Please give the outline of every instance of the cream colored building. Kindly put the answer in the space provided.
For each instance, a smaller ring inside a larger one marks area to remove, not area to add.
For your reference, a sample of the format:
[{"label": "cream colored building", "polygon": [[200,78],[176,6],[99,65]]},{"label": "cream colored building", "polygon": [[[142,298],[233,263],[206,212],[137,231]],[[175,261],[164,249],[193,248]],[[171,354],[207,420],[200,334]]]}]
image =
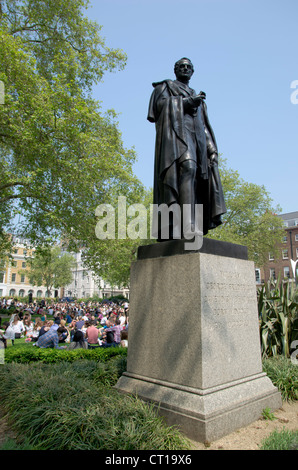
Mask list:
[{"label": "cream colored building", "polygon": [[26,268],[26,258],[32,255],[33,250],[28,243],[26,239],[18,237],[13,237],[14,245],[12,256],[12,260],[6,261],[5,266],[2,270],[0,267],[0,298],[5,296],[14,297],[14,296],[21,297],[27,296],[31,293],[34,298],[41,298],[45,297],[46,291],[46,287],[42,286],[32,286],[29,281],[26,275],[20,273],[20,271]]},{"label": "cream colored building", "polygon": [[117,286],[112,286],[96,276],[89,270],[85,267],[82,258],[82,253],[71,253],[76,261],[76,266],[73,270],[73,280],[71,284],[67,285],[64,289],[64,297],[87,298],[93,297],[95,294],[101,298],[107,298],[113,296],[122,294],[124,297],[129,298],[129,289],[125,288],[120,288]]},{"label": "cream colored building", "polygon": [[25,275],[20,273],[21,270],[26,268],[26,258],[32,255],[33,249],[30,245],[27,240],[19,237],[13,237],[14,245],[12,256],[12,260],[5,263],[5,267],[0,271],[0,297],[23,297],[27,296],[31,293],[33,298],[56,297],[62,298],[63,297],[88,298],[92,297],[96,295],[102,298],[107,298],[114,295],[122,294],[124,297],[129,298],[129,289],[115,286],[111,286],[101,279],[97,277],[89,270],[83,264],[81,252],[77,253],[71,253],[76,261],[76,266],[73,270],[73,278],[72,282],[64,288],[47,292],[46,286],[34,286],[30,284],[29,279]]}]

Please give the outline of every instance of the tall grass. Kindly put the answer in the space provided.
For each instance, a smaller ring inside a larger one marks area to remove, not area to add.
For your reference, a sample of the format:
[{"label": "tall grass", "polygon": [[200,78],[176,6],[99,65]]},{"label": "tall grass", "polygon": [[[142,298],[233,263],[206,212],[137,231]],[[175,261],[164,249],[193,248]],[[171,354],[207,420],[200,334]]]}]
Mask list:
[{"label": "tall grass", "polygon": [[10,424],[21,442],[24,435],[29,445],[38,450],[104,450],[167,450],[190,449],[189,442],[174,428],[168,427],[158,415],[156,409],[135,397],[122,395],[112,388],[123,368],[123,358],[115,358],[104,364],[88,360],[82,360],[71,363],[65,362],[57,364],[8,364],[0,370],[0,395]]},{"label": "tall grass", "polygon": [[291,431],[284,429],[282,431],[274,430],[267,438],[263,440],[260,446],[260,450],[298,450],[298,431]]},{"label": "tall grass", "polygon": [[264,359],[262,362],[264,372],[266,372],[268,376],[281,393],[283,401],[291,401],[298,400],[298,366],[294,364],[288,359],[282,356],[278,357],[272,357],[268,359]]}]

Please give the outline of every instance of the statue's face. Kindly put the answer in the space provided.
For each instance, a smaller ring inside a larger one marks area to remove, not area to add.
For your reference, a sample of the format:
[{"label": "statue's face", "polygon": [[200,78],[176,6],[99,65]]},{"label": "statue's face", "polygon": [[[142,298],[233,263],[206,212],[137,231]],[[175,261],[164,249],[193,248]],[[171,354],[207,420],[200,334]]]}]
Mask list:
[{"label": "statue's face", "polygon": [[187,60],[184,59],[180,61],[175,71],[177,79],[184,80],[189,80],[191,77],[193,73],[193,68],[191,63]]}]

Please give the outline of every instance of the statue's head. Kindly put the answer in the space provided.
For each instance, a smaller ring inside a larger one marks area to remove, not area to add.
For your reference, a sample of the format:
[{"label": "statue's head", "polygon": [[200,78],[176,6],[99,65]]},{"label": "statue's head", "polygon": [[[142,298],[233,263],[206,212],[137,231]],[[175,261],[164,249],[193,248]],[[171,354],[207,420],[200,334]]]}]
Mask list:
[{"label": "statue's head", "polygon": [[194,72],[194,68],[192,63],[189,58],[184,57],[179,60],[175,63],[174,70],[175,76],[176,74],[177,79],[182,79],[180,78],[186,79],[190,79]]}]

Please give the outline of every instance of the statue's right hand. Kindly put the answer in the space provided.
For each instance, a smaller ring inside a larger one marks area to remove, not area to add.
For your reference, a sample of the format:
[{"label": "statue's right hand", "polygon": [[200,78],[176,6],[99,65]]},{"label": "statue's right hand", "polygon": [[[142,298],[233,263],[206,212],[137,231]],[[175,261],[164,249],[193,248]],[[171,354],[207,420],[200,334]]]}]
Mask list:
[{"label": "statue's right hand", "polygon": [[202,94],[202,91],[201,93],[195,96],[194,98],[194,102],[196,106],[200,106],[200,103],[201,105],[203,99],[205,99],[205,94]]}]

